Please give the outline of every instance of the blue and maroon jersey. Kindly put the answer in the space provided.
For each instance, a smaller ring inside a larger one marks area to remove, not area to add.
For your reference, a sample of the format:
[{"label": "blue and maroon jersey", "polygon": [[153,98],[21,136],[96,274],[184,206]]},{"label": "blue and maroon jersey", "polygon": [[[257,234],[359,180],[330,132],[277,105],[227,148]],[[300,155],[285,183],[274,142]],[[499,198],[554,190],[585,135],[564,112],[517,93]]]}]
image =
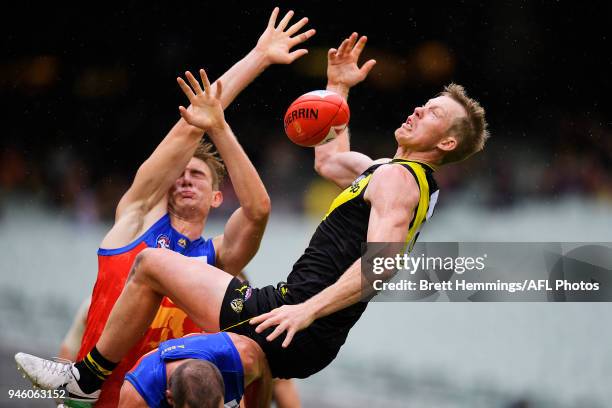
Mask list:
[{"label": "blue and maroon jersey", "polygon": [[[98,274],[87,319],[86,327],[78,357],[79,360],[95,346],[103,330],[109,315],[124,286],[136,255],[146,248],[166,248],[190,257],[201,259],[203,263],[215,265],[215,252],[211,238],[207,240],[202,238],[192,241],[174,229],[171,225],[169,214],[165,214],[141,236],[127,246],[115,249],[98,249]],[[187,315],[167,298],[164,298],[151,326],[142,339],[122,361],[105,383],[96,407],[117,407],[120,390],[125,374],[142,355],[156,348],[163,341],[202,331]]]}]

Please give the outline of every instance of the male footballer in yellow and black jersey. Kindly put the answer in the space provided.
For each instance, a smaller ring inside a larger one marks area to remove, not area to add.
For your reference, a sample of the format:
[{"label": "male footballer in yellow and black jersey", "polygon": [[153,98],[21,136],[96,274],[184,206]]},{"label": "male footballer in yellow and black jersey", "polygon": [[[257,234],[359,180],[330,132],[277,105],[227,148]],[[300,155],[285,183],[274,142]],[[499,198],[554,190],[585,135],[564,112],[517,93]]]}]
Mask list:
[{"label": "male footballer in yellow and black jersey", "polygon": [[[434,170],[433,166],[421,162],[398,159],[393,159],[386,163],[379,163],[374,165],[369,168],[354,181],[340,194],[335,198],[325,216],[324,219],[333,211],[349,202],[353,205],[364,201],[364,195],[365,191],[374,171],[383,164],[399,164],[406,168],[416,180],[419,187],[420,198],[417,210],[411,221],[410,226],[405,242],[411,244],[416,240],[419,231],[422,225],[433,213],[438,195],[438,188],[433,175]],[[354,228],[354,222],[346,223],[345,228]]]},{"label": "male footballer in yellow and black jersey", "polygon": [[[327,215],[319,226],[303,256],[296,263],[288,279],[288,297],[291,302],[302,302],[283,306],[252,319],[251,324],[257,325],[256,333],[266,333],[274,329],[267,337],[267,341],[277,341],[286,332],[282,345],[290,349],[294,341],[300,341],[300,333],[307,332],[321,342],[320,350],[338,350],[350,329],[366,307],[362,299],[360,256],[361,244],[367,242],[406,242],[409,248],[418,237],[421,226],[432,215],[438,196],[438,190],[432,174],[435,167],[463,160],[483,149],[488,133],[484,110],[477,101],[468,97],[463,87],[451,83],[438,95],[415,109],[394,132],[397,148],[393,160],[374,160],[363,154],[351,150],[347,130],[331,142],[315,147],[315,168],[320,175],[345,189],[334,201]],[[327,72],[328,79],[327,90],[336,92],[347,98],[350,88],[364,80],[376,62],[370,59],[360,67],[356,64],[368,38],[352,33],[338,48],[329,50]]]},{"label": "male footballer in yellow and black jersey", "polygon": [[[314,233],[306,250],[294,265],[286,281],[275,286],[245,289],[244,285],[236,281],[230,282],[221,307],[221,327],[240,334],[246,335],[258,341],[265,353],[274,376],[283,378],[306,377],[321,370],[335,358],[340,348],[344,344],[350,330],[366,308],[367,302],[359,302],[315,321],[306,329],[296,334],[289,347],[283,349],[280,339],[269,343],[264,337],[272,332],[256,333],[253,326],[246,323],[251,317],[260,315],[281,306],[301,304],[335,283],[346,270],[361,257],[361,245],[367,241],[371,207],[365,196],[374,172],[381,167],[394,166],[404,167],[419,187],[419,199],[415,209],[407,208],[406,213],[413,213],[405,239],[407,243],[415,239],[419,229],[433,209],[438,192],[437,185],[433,177],[433,168],[425,163],[405,160],[392,160],[370,166],[333,201],[328,212]],[[237,299],[241,308],[235,308]]]},{"label": "male footballer in yellow and black jersey", "polygon": [[[371,207],[364,197],[373,174],[380,166],[401,166],[409,172],[418,184],[420,198],[409,225],[405,239],[406,244],[416,239],[419,229],[433,211],[438,193],[437,185],[433,177],[433,169],[426,164],[412,161],[394,159],[388,162],[372,165],[349,185],[332,203],[327,213],[313,235],[309,244],[304,253],[294,265],[293,269],[287,278],[287,292],[281,303],[298,304],[308,300],[336,282],[340,277],[362,254],[362,244],[368,242],[367,238]],[[352,305],[315,321],[306,329],[319,345],[318,349],[333,358],[344,343],[351,328],[361,316],[367,305],[367,302],[357,302]],[[312,359],[309,352],[304,358]],[[407,214],[412,209],[406,209]],[[305,365],[314,368],[312,364]]]}]

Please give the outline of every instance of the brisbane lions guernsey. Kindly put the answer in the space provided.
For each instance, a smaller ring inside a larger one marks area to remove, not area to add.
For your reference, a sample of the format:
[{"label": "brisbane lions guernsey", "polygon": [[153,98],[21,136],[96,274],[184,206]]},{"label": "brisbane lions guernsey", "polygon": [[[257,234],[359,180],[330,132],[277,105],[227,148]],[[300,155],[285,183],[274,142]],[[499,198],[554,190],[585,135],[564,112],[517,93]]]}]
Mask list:
[{"label": "brisbane lions guernsey", "polygon": [[[138,238],[127,246],[115,249],[98,249],[98,274],[87,319],[85,331],[78,356],[78,360],[82,359],[95,345],[101,335],[111,311],[125,284],[136,255],[145,248],[166,248],[190,257],[201,259],[205,263],[215,265],[215,252],[212,239],[206,240],[202,238],[192,241],[174,229],[171,225],[169,214],[166,214]],[[139,343],[133,347],[104,384],[96,407],[117,407],[120,390],[125,374],[142,355],[158,347],[160,343],[169,339],[179,338],[187,334],[203,331],[181,310],[168,299],[164,297],[153,323]]]}]

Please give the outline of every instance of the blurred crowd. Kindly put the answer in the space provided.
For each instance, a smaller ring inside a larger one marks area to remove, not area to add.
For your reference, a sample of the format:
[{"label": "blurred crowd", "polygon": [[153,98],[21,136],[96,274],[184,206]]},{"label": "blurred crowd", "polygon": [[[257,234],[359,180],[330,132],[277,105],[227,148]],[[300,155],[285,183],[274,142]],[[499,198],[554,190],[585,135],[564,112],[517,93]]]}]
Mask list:
[{"label": "blurred crowd", "polygon": [[[562,118],[546,139],[528,131],[514,142],[511,134],[497,139],[495,129],[487,149],[471,160],[440,169],[435,175],[442,191],[441,197],[459,197],[482,206],[502,208],[529,200],[558,200],[572,195],[612,203],[612,135],[608,125],[584,118]],[[128,170],[113,167],[112,160],[103,168],[93,168],[91,162],[73,147],[61,145],[34,159],[16,145],[7,144],[0,151],[0,196],[20,195],[70,213],[80,221],[86,223],[112,219],[117,202],[130,185],[135,169],[149,152],[143,151],[136,154]],[[257,145],[251,142],[245,144],[272,197],[274,210],[320,217],[339,190],[317,176],[312,166],[312,149],[298,148],[282,138],[282,129],[270,129]],[[223,218],[238,206],[230,181],[226,179],[222,186],[225,204],[211,215]],[[366,153],[374,153],[375,157],[393,154],[393,139],[390,133],[386,141],[386,151],[381,153],[380,143],[370,146],[362,141],[357,148]],[[376,140],[374,135],[360,135],[361,140]]]},{"label": "blurred crowd", "polygon": [[[609,96],[610,67],[609,36],[605,34],[606,15],[590,4],[521,2],[435,5],[417,2],[404,11],[381,5],[364,14],[358,7],[303,1],[295,15],[309,17],[318,34],[308,41],[309,54],[290,66],[269,67],[227,110],[226,117],[266,183],[276,210],[320,216],[338,190],[315,177],[311,150],[294,146],[283,136],[282,116],[289,103],[304,92],[325,87],[326,52],[354,29],[370,37],[362,59],[376,58],[378,63],[365,82],[350,92],[352,143],[356,149],[377,158],[394,154],[393,132],[419,104],[423,104],[451,81],[459,82],[486,108],[492,137],[484,153],[471,160],[438,171],[443,200],[460,198],[493,208],[508,207],[527,200],[554,200],[573,195],[608,201],[612,200],[612,127]],[[6,52],[0,60],[0,96],[4,102],[0,140],[0,197],[17,193],[74,213],[82,222],[111,219],[117,201],[129,185],[136,170],[178,118],[177,105],[185,103],[174,79],[187,69],[205,68],[214,79],[254,46],[272,7],[235,7],[222,3],[206,4],[208,15],[232,15],[230,26],[225,18],[206,19],[205,24],[186,24],[196,10],[204,11],[201,2],[188,2],[182,7],[141,7],[136,1],[121,8],[97,10],[96,19],[83,19],[78,8],[59,8],[54,5],[33,12],[15,13],[15,21],[3,27]],[[237,205],[229,182],[224,185],[226,205],[211,215],[223,217]],[[19,24],[19,15],[28,15],[28,23]],[[45,35],[31,35],[31,25]]]}]

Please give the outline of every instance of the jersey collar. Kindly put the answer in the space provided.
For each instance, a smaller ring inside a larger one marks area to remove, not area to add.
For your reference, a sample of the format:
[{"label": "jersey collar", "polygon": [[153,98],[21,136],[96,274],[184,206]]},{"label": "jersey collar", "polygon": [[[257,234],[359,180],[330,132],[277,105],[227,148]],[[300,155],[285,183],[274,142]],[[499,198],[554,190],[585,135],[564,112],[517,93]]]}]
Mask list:
[{"label": "jersey collar", "polygon": [[420,164],[426,167],[432,171],[433,172],[435,172],[438,168],[439,167],[423,161],[412,159],[392,159],[391,162],[393,163],[404,162],[415,162]]}]

